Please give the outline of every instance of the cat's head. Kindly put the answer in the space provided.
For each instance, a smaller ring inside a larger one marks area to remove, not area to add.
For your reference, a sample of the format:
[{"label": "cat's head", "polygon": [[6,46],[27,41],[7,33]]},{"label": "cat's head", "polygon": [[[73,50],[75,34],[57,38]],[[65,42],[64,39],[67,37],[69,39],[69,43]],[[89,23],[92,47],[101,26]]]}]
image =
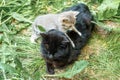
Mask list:
[{"label": "cat's head", "polygon": [[60,19],[61,24],[63,27],[63,29],[67,30],[71,28],[72,26],[73,28],[76,22],[76,16],[80,13],[77,11],[67,11],[60,14],[60,16],[59,21]]},{"label": "cat's head", "polygon": [[64,60],[68,58],[70,53],[69,54],[70,50],[69,51],[70,47],[69,49],[70,45],[70,42],[67,38],[64,33],[54,29],[52,30],[51,30],[45,33],[41,33],[42,38],[41,47],[43,57],[47,60],[56,61],[58,62],[61,61],[59,62],[63,61],[64,63]]}]

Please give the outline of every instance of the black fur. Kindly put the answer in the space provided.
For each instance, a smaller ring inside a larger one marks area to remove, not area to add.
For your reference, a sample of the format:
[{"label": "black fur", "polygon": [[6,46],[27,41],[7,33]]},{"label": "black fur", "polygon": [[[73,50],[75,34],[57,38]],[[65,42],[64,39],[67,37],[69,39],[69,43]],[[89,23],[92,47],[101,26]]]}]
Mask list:
[{"label": "black fur", "polygon": [[92,29],[93,31],[94,24],[90,22],[94,20],[92,15],[88,7],[89,6],[84,5],[86,4],[81,3],[79,4],[72,7],[65,11],[73,10],[71,11],[79,11],[79,15],[78,13],[75,26],[82,34],[82,35],[81,39],[78,34],[76,34],[73,32],[68,32],[68,35],[72,38],[70,39],[74,39],[74,43],[78,44],[76,45],[76,49],[81,49],[86,43],[91,35]]},{"label": "black fur", "polygon": [[68,31],[67,33],[69,36],[73,41],[75,45],[75,48],[73,48],[71,44],[70,43],[70,42],[64,34],[63,32],[58,31],[54,29],[49,31],[45,33],[43,33],[41,34],[42,38],[41,47],[42,55],[46,62],[47,70],[48,73],[50,74],[54,74],[54,68],[56,68],[63,67],[72,62],[75,61],[80,53],[80,51],[87,42],[89,38],[91,35],[92,30],[93,26],[93,23],[92,25],[91,20],[93,20],[93,17],[90,12],[88,7],[86,5],[82,4],[77,4],[79,5],[76,5],[72,7],[65,11],[74,10],[72,11],[77,11],[81,12],[77,15],[77,19],[76,22],[75,27],[82,33],[83,37],[80,37],[78,34],[73,31]]}]

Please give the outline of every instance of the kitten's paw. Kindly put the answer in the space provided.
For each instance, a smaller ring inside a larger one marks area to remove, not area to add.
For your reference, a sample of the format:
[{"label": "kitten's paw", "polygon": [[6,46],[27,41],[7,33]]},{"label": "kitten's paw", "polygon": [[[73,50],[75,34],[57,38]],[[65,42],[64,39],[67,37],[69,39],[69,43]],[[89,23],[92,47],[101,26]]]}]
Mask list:
[{"label": "kitten's paw", "polygon": [[35,43],[34,44],[36,43],[35,40],[36,39],[30,38],[31,43]]}]

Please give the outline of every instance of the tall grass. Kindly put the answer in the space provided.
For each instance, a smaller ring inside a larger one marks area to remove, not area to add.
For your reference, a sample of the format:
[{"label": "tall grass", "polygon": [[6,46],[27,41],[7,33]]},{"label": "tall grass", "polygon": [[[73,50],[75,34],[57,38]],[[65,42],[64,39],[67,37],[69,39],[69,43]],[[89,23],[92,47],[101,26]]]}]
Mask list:
[{"label": "tall grass", "polygon": [[[97,12],[96,6],[94,5],[100,6],[103,2],[103,0],[95,0],[97,1],[91,0],[88,1],[84,0],[80,0],[82,1],[76,0],[28,0],[0,0],[0,80],[5,80],[9,79],[14,80],[36,80],[45,79],[44,74],[46,74],[45,69],[45,63],[40,54],[39,43],[38,44],[34,44],[30,43],[29,38],[31,33],[30,29],[31,24],[33,20],[37,15],[51,13],[55,13],[59,12],[68,7],[77,3],[82,2],[86,3],[89,6],[97,21],[100,22],[102,18],[102,24],[104,20],[110,20],[119,22],[119,11],[115,7],[115,11],[117,15],[112,16],[108,15],[106,19],[106,16],[101,18],[102,13],[107,14],[108,13],[101,12],[101,13]],[[111,30],[110,31],[109,28],[105,29],[106,30],[111,32],[112,33],[103,39],[101,36],[99,36],[95,33],[92,38],[88,46],[92,46],[92,48],[96,48],[93,45],[96,45],[99,40],[103,42],[103,44],[106,44],[106,48],[102,50],[101,44],[98,43],[98,46],[101,47],[99,51],[100,54],[96,55],[92,55],[89,60],[90,64],[88,68],[88,71],[80,77],[80,79],[87,74],[90,80],[91,79],[92,80],[94,78],[99,80],[99,78],[102,79],[106,80],[106,78],[108,79],[115,80],[119,79],[120,75],[120,66],[118,65],[120,62],[119,57],[120,59],[119,51],[120,53],[120,38],[119,29],[118,31],[111,29]],[[95,70],[94,72],[99,75],[90,75],[89,72],[91,70]],[[97,54],[97,49],[95,51]],[[118,1],[120,0],[115,0]],[[79,76],[78,79],[79,80]]]},{"label": "tall grass", "polygon": [[120,76],[120,69],[119,71],[120,67],[119,65],[120,61],[119,59],[120,57],[119,53],[120,49],[120,44],[119,39],[120,41],[120,36],[117,32],[116,34],[114,33],[115,34],[110,34],[110,35],[103,39],[102,37],[99,37],[98,41],[99,40],[103,43],[98,44],[99,46],[97,49],[100,51],[96,54],[98,55],[94,55],[90,57],[90,65],[89,70],[93,71],[92,77],[90,73],[89,75],[91,79],[94,79],[103,80],[101,79],[106,80],[118,80]]}]

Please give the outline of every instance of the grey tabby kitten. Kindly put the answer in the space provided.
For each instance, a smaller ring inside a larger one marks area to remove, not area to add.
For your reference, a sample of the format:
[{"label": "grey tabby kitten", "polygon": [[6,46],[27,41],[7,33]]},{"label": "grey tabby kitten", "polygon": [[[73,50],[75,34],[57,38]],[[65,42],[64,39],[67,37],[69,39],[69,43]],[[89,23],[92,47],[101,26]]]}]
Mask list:
[{"label": "grey tabby kitten", "polygon": [[32,29],[33,31],[31,37],[31,39],[30,39],[32,43],[35,43],[35,40],[40,37],[40,33],[43,33],[39,30],[38,26],[42,26],[46,31],[48,31],[52,29],[56,29],[65,33],[66,37],[67,36],[71,43],[74,48],[75,46],[73,42],[66,33],[67,30],[72,30],[79,34],[81,37],[81,33],[76,29],[74,25],[75,25],[76,21],[76,15],[80,12],[74,11],[65,11],[67,12],[63,12],[58,14],[49,14],[38,16],[34,21],[32,25]]}]

